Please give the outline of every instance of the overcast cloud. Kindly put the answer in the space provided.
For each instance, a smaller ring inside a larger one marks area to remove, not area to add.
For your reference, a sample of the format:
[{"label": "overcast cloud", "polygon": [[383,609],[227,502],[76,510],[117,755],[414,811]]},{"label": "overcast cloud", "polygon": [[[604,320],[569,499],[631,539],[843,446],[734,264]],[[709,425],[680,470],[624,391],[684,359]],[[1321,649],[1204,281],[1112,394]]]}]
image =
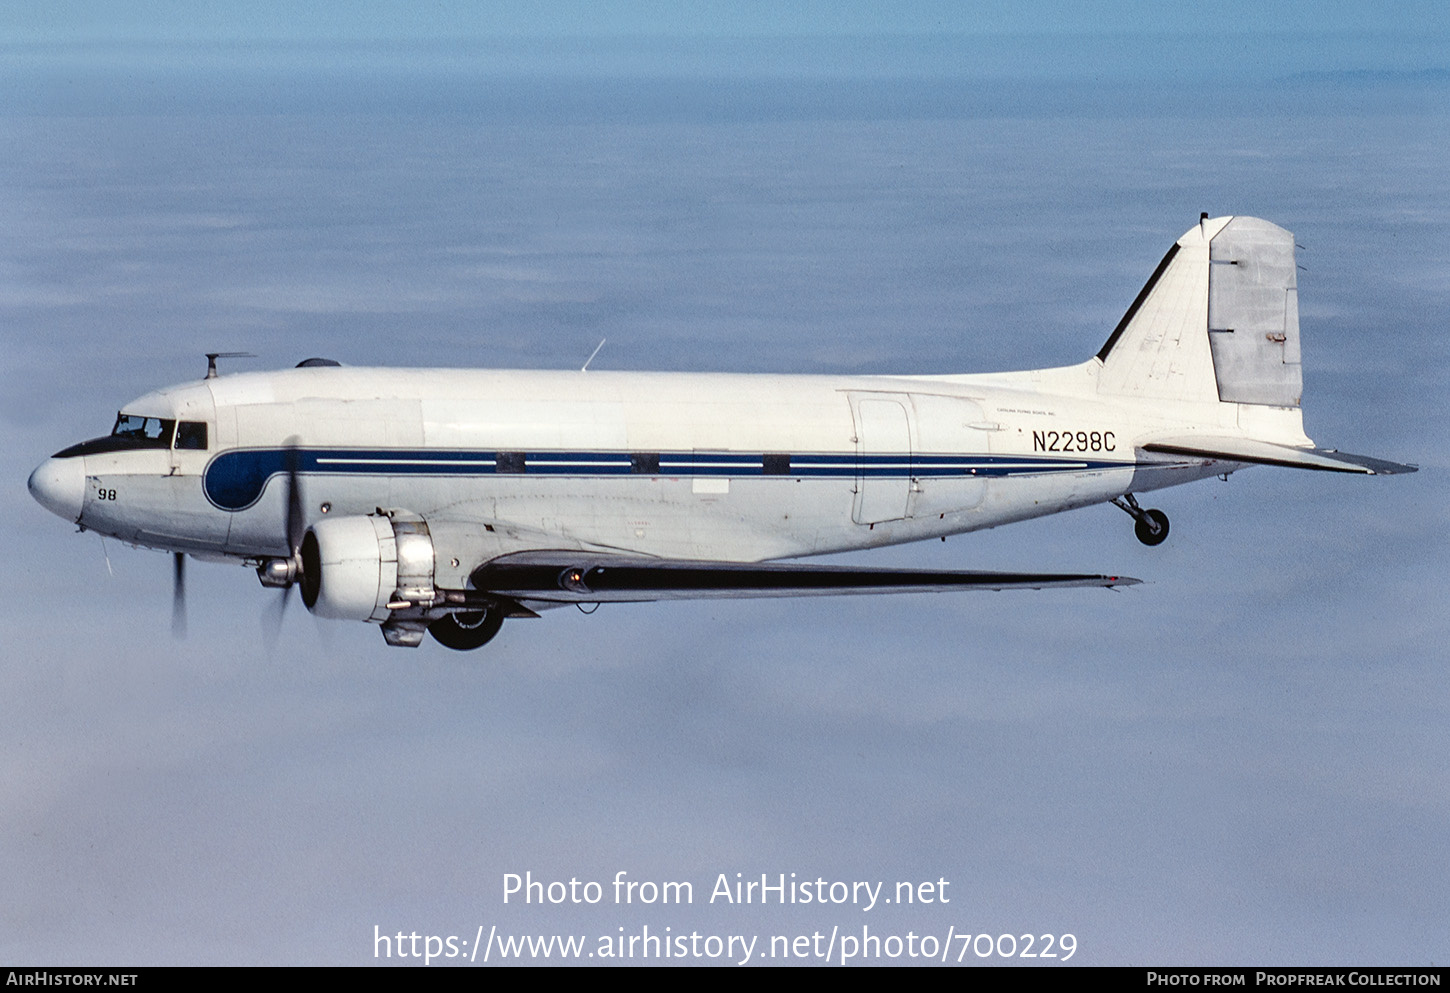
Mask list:
[{"label": "overcast cloud", "polygon": [[[473,935],[476,928],[607,935],[621,927],[789,935],[824,930],[1075,934],[1079,963],[1443,963],[1450,834],[1446,572],[1447,304],[1450,300],[1450,117],[1439,29],[1421,65],[1384,65],[1346,34],[1318,75],[1259,68],[1228,95],[1215,81],[1139,86],[1129,79],[938,85],[901,71],[817,80],[499,77],[447,65],[403,79],[348,65],[301,76],[208,69],[106,76],[57,90],[55,69],[74,49],[21,66],[0,129],[0,318],[6,349],[0,419],[12,551],[0,601],[7,638],[0,671],[0,959],[39,963],[372,963],[374,930]],[[273,653],[263,632],[277,597],[244,569],[194,564],[189,639],[169,639],[169,559],[75,533],[28,498],[24,478],[51,451],[106,431],[119,405],[153,387],[200,378],[206,350],[256,352],[230,369],[284,367],[313,354],[359,364],[574,368],[607,336],[594,368],[816,372],[959,372],[1069,364],[1093,355],[1165,250],[1203,212],[1261,215],[1297,234],[1308,432],[1320,444],[1422,465],[1416,476],[1363,479],[1264,469],[1151,495],[1174,521],[1167,544],[1141,547],[1111,506],[857,559],[905,566],[1113,571],[1148,580],[1129,590],[611,607],[512,623],[482,652],[389,649],[372,626],[316,622],[294,603]],[[718,873],[846,880],[951,880],[949,906],[730,908],[706,902]],[[504,907],[504,873],[547,879],[693,882],[692,907]]]}]

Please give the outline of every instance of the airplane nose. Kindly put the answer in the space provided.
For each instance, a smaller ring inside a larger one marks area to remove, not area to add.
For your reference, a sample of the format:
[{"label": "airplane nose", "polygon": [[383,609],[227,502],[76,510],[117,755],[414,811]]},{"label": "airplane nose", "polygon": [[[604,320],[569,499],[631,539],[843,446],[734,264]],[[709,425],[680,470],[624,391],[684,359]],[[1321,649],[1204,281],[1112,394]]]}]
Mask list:
[{"label": "airplane nose", "polygon": [[44,507],[59,516],[73,522],[78,520],[81,514],[85,487],[84,459],[77,457],[63,459],[49,458],[33,471],[28,481],[28,487],[33,497]]}]

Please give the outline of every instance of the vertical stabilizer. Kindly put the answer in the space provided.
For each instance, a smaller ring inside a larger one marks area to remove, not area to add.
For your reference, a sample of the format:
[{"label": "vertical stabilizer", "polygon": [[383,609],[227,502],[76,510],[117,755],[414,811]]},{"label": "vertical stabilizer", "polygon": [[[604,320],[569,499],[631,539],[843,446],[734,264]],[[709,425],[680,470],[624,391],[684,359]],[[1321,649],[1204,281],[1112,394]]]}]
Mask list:
[{"label": "vertical stabilizer", "polygon": [[1209,401],[1218,399],[1212,357],[1207,336],[1210,240],[1230,219],[1221,218],[1196,225],[1173,245],[1097,355],[1104,365],[1099,376],[1098,392],[1166,401]]},{"label": "vertical stabilizer", "polygon": [[1172,247],[1096,357],[1102,362],[1097,389],[1102,393],[1174,401],[1212,401],[1297,409],[1302,393],[1294,243],[1292,234],[1266,221],[1248,217],[1204,218]]}]

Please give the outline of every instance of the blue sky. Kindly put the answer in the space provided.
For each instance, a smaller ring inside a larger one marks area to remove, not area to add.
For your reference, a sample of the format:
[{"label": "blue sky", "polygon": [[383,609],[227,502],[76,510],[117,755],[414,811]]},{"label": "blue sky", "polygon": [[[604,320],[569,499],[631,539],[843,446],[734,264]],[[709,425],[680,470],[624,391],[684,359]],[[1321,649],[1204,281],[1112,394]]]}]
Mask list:
[{"label": "blue sky", "polygon": [[1025,33],[1091,35],[1164,33],[1205,36],[1227,33],[1307,35],[1317,33],[1445,33],[1444,13],[1434,0],[1416,0],[1386,5],[1343,0],[1307,5],[1286,0],[1229,0],[1211,5],[1164,5],[1142,0],[1100,0],[1096,2],[966,3],[921,0],[891,4],[822,0],[785,4],[746,2],[670,2],[594,3],[576,0],[548,4],[468,2],[464,0],[339,2],[299,5],[273,0],[244,6],[153,0],[122,4],[80,0],[38,6],[8,6],[0,26],[22,40],[309,40],[324,41],[533,37],[720,37],[981,34]]},{"label": "blue sky", "polygon": [[[195,14],[191,5],[8,9],[0,28],[12,41],[105,42],[96,47],[16,45],[0,126],[0,320],[8,349],[0,405],[5,512],[15,524],[1,615],[10,634],[0,668],[0,878],[6,890],[0,956],[29,962],[370,962],[373,929],[472,934],[477,925],[598,935],[623,926],[790,934],[825,927],[1075,933],[1081,962],[1410,963],[1445,960],[1447,831],[1446,424],[1450,121],[1445,54],[1439,7],[1330,5],[1306,25],[1297,5],[1230,5],[1153,21],[1140,6],[1061,4],[1023,13],[942,5],[800,11],[784,22],[763,7],[559,7],[542,23],[513,8],[369,6],[308,16]],[[29,469],[63,445],[104,432],[129,397],[201,375],[206,350],[250,350],[268,368],[320,353],[354,364],[574,367],[607,335],[594,367],[813,372],[957,372],[1074,363],[1095,352],[1163,252],[1203,211],[1263,215],[1297,234],[1308,431],[1319,443],[1423,465],[1416,476],[1363,480],[1261,469],[1152,495],[1175,522],[1168,544],[1139,547],[1125,514],[1107,506],[866,558],[902,566],[1122,572],[1149,580],[1133,590],[624,607],[511,623],[483,653],[388,649],[370,626],[318,623],[294,604],[269,652],[273,598],[246,569],[194,564],[189,640],[169,640],[169,560],[68,530],[23,491]],[[719,872],[953,882],[961,903],[863,916],[810,909],[504,907],[501,877],[527,869],[546,877],[688,879],[703,894]],[[1245,51],[1273,53],[1230,89],[1209,54],[1178,77],[1163,52],[1210,52],[1237,30]],[[439,55],[436,39],[546,38]],[[254,40],[320,42],[300,49],[139,44]],[[1050,30],[1007,46],[971,35]],[[908,57],[931,34],[928,81]],[[798,48],[797,35],[855,38]],[[625,39],[606,57],[594,38]]]},{"label": "blue sky", "polygon": [[[51,46],[39,55],[77,66],[118,62],[133,69],[320,66],[345,66],[355,71],[461,69],[486,72],[848,77],[1264,79],[1298,72],[1371,69],[1401,72],[1444,70],[1450,26],[1441,6],[1429,0],[1385,5],[1358,3],[1233,2],[1166,7],[1150,2],[954,3],[515,3],[440,2],[198,4],[173,1],[129,4],[86,2],[8,6],[0,15],[0,42],[17,46],[10,55],[23,66],[38,55],[27,46]],[[85,45],[73,63],[52,46]]]}]

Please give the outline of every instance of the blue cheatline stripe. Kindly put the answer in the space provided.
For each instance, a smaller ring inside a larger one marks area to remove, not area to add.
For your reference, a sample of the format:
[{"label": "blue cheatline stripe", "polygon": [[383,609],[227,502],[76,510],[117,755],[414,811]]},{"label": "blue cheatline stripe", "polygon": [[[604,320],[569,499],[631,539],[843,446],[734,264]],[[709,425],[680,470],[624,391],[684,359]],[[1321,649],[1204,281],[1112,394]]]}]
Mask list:
[{"label": "blue cheatline stripe", "polygon": [[[354,475],[492,476],[498,474],[498,455],[519,455],[515,452],[414,449],[230,449],[215,456],[204,471],[204,491],[213,504],[228,511],[242,510],[258,501],[269,479],[287,473],[290,460],[300,475]],[[901,454],[789,453],[789,473],[769,478],[929,478],[996,477],[1133,467],[1134,461],[1005,455]],[[631,476],[631,452],[523,452],[524,474],[580,477]],[[765,453],[705,452],[659,453],[660,472],[648,475],[738,477],[764,476]]]}]

